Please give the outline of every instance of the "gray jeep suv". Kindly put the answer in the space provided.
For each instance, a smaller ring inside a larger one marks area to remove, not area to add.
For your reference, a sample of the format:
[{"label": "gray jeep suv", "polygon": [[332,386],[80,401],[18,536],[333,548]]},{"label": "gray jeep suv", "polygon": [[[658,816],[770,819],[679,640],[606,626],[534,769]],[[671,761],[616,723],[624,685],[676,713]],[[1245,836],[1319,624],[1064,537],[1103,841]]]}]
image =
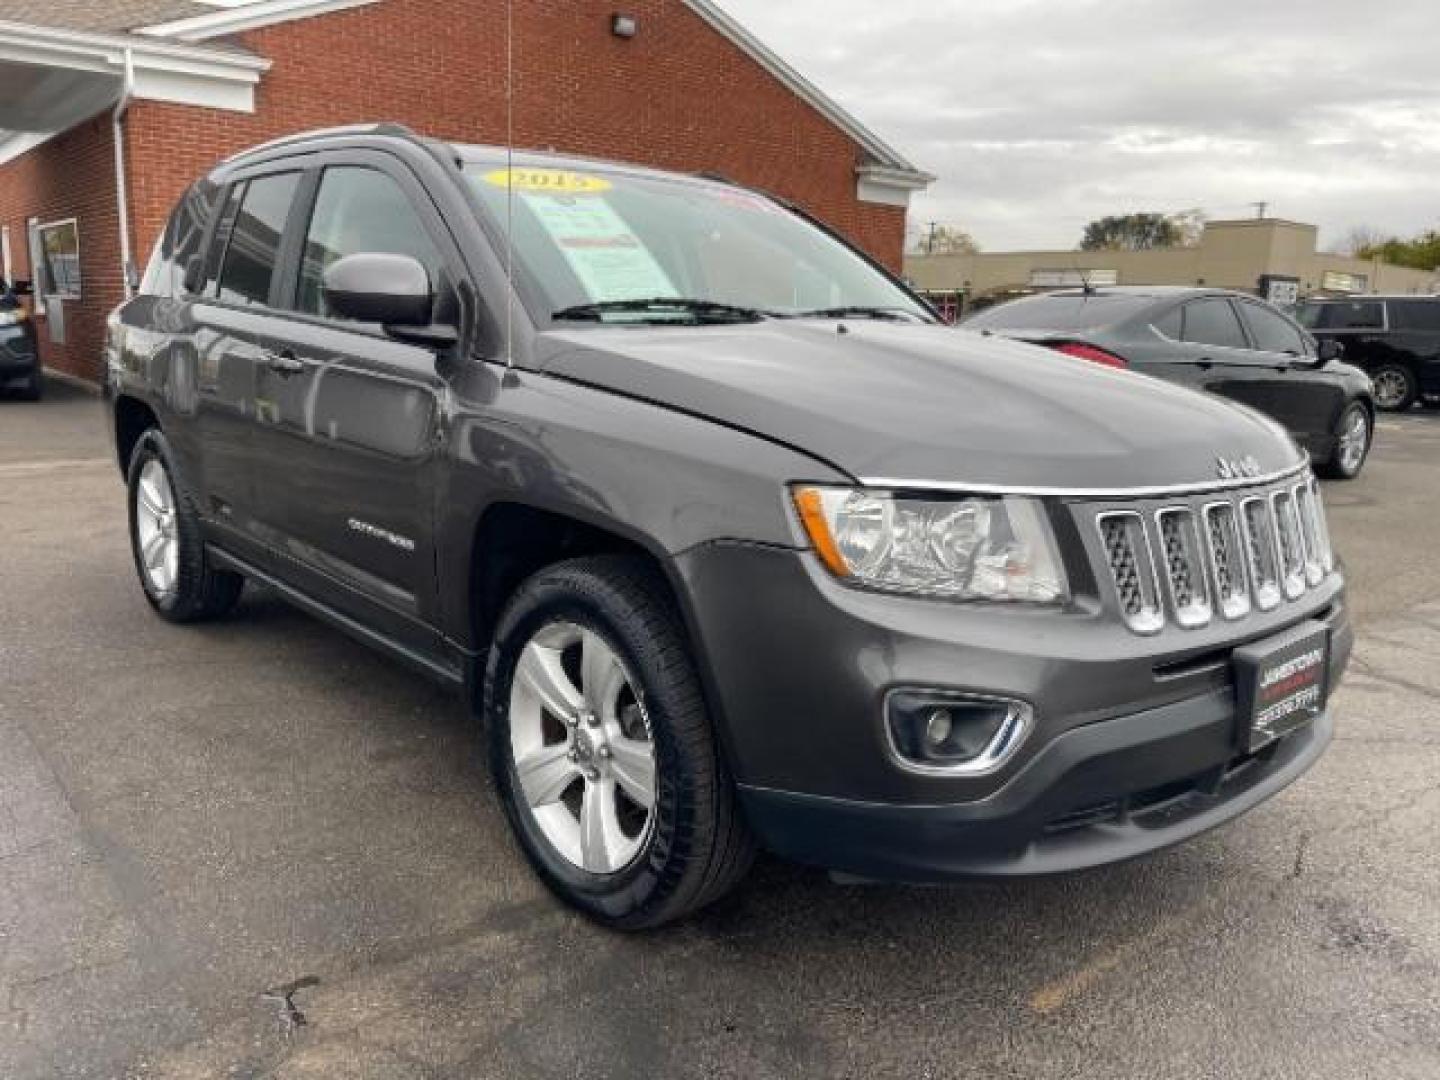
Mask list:
[{"label": "gray jeep suv", "polygon": [[140,586],[155,612],[178,623],[222,615],[252,581],[467,695],[485,726],[494,785],[526,857],[560,897],[612,927],[656,926],[717,898],[742,876],[758,847],[858,877],[926,881],[1076,870],[1156,850],[1233,818],[1284,787],[1316,761],[1332,734],[1327,698],[1352,649],[1341,581],[1308,460],[1270,419],[1212,396],[945,326],[890,274],[794,208],[733,184],[605,163],[441,143],[386,126],[299,135],[231,158],[189,189],[160,240],[139,293],[109,320],[107,392]]}]

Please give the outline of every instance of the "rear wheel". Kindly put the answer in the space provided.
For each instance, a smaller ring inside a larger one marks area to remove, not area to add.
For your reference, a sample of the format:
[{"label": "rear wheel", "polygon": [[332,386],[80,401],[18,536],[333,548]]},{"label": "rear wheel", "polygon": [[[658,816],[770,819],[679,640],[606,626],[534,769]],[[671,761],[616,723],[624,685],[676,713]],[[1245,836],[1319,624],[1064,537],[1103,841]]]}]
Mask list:
[{"label": "rear wheel", "polygon": [[491,769],[508,818],[525,853],[543,880],[563,900],[600,922],[621,929],[644,929],[682,917],[716,899],[740,881],[755,851],[713,736],[688,646],[662,585],[642,561],[608,556],[566,562],[540,572],[521,587],[500,621],[486,672],[486,697]]},{"label": "rear wheel", "polygon": [[1387,363],[1372,370],[1371,375],[1377,407],[1385,411],[1404,411],[1411,407],[1419,395],[1419,385],[1414,372],[1403,364]]},{"label": "rear wheel", "polygon": [[1330,478],[1346,480],[1355,478],[1360,472],[1368,455],[1373,435],[1373,423],[1368,409],[1360,402],[1353,402],[1343,410],[1335,430],[1335,448],[1331,458],[1320,471]]},{"label": "rear wheel", "polygon": [[151,428],[140,437],[131,456],[128,471],[130,537],[136,569],[147,600],[162,617],[179,624],[219,617],[233,608],[243,591],[244,579],[239,574],[210,567],[205,551],[200,521],[191,496],[179,476],[168,441],[158,429]]}]

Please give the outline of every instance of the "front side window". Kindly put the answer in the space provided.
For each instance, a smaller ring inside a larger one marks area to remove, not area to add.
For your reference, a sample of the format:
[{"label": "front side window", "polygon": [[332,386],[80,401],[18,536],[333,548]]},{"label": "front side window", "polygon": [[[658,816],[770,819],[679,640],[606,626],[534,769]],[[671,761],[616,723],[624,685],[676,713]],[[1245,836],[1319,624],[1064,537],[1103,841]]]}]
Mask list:
[{"label": "front side window", "polygon": [[[503,237],[512,220],[515,264],[550,315],[589,305],[660,299],[697,301],[778,316],[795,316],[839,309],[867,308],[904,318],[931,318],[921,305],[858,254],[820,229],[766,197],[722,183],[624,172],[591,165],[572,169],[537,166],[506,168],[502,162],[471,164],[466,170],[496,233]],[[643,310],[606,313],[606,321],[664,322],[665,315]]]},{"label": "front side window", "polygon": [[46,294],[67,299],[79,299],[81,295],[81,274],[77,220],[71,219],[39,225],[37,229],[43,278]]},{"label": "front side window", "polygon": [[1240,307],[1255,343],[1255,348],[1261,351],[1292,354],[1298,356],[1306,354],[1305,342],[1299,330],[1281,315],[1254,303],[1242,303]]},{"label": "front side window", "polygon": [[236,303],[264,304],[268,302],[285,224],[301,175],[293,172],[255,178],[246,184],[229,236],[219,277],[218,294],[220,299]]},{"label": "front side window", "polygon": [[1185,342],[1229,348],[1246,349],[1249,345],[1233,308],[1227,300],[1220,298],[1197,300],[1184,306],[1182,333]]},{"label": "front side window", "polygon": [[325,169],[308,228],[296,300],[296,310],[327,317],[335,317],[328,311],[321,287],[324,270],[339,258],[360,253],[398,254],[416,258],[428,271],[432,289],[438,292],[444,262],[409,197],[392,178],[375,169],[358,166],[338,166]]}]

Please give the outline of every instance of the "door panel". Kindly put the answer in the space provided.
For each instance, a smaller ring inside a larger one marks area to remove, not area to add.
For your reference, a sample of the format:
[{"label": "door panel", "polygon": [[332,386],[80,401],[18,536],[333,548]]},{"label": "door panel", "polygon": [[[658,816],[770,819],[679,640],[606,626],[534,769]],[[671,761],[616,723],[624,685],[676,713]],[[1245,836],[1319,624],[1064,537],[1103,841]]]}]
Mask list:
[{"label": "door panel", "polygon": [[1255,372],[1247,386],[1247,402],[1281,422],[1304,446],[1316,453],[1325,453],[1345,397],[1344,389],[1336,378],[1313,366],[1313,350],[1298,326],[1259,302],[1236,301],[1255,347],[1249,356]]},{"label": "door panel", "polygon": [[267,354],[298,362],[301,370],[291,373],[266,363],[259,373],[260,402],[253,458],[262,488],[262,530],[266,540],[289,556],[409,615],[419,614],[433,582],[432,489],[440,395],[444,388],[435,372],[435,355],[424,349],[324,325],[287,320],[268,343]]},{"label": "door panel", "polygon": [[372,251],[411,255],[425,265],[438,298],[453,294],[453,273],[437,242],[444,230],[418,181],[383,155],[352,152],[326,160],[293,248],[280,301],[289,308],[265,344],[266,356],[258,371],[259,413],[253,431],[261,534],[309,591],[397,637],[428,649],[437,646],[433,539],[442,401],[448,392],[433,349],[395,340],[377,326],[343,320],[328,309],[321,285],[325,266],[346,255]]}]

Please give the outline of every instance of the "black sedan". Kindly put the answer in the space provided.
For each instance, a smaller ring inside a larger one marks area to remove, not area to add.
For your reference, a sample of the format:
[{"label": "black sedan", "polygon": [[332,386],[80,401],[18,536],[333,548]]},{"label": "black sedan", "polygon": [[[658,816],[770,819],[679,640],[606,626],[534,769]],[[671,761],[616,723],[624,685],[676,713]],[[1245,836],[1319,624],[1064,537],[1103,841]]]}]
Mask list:
[{"label": "black sedan", "polygon": [[1370,379],[1361,369],[1339,362],[1343,350],[1333,341],[1318,341],[1289,317],[1257,298],[1236,292],[1201,288],[1133,286],[1064,290],[1019,299],[982,311],[964,322],[965,329],[992,333],[1049,347],[1080,359],[1128,369],[1215,393],[1254,407],[1282,423],[1309,453],[1318,471],[1335,479],[1350,479],[1359,474],[1370,449],[1376,408]]}]

